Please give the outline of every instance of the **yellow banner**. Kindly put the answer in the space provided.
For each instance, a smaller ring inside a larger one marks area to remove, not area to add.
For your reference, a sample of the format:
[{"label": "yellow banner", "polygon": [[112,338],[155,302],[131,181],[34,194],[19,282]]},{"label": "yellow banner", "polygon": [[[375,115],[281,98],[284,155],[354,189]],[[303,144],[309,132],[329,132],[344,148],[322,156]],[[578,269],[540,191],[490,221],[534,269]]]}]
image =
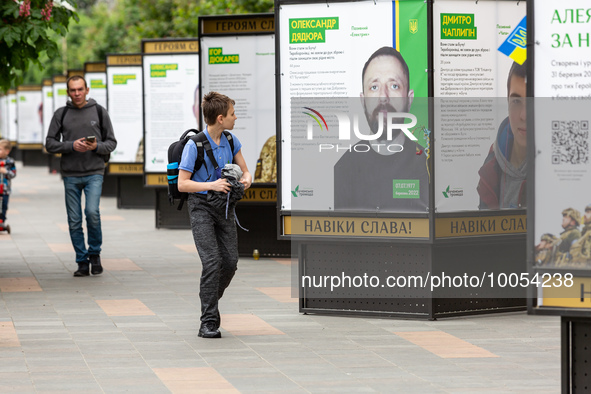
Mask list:
[{"label": "yellow banner", "polygon": [[[591,277],[574,277],[570,276],[571,280],[565,273],[560,274],[540,273],[540,286],[542,290],[542,298],[540,307],[553,307],[576,308],[591,308]],[[554,278],[554,275],[560,275],[560,279]]]},{"label": "yellow banner", "polygon": [[84,77],[84,71],[82,70],[68,70],[67,73],[67,77],[69,78],[76,75],[83,77]]},{"label": "yellow banner", "polygon": [[109,163],[109,174],[143,174],[143,164],[125,164]]},{"label": "yellow banner", "polygon": [[162,41],[147,41],[143,42],[143,52],[146,53],[199,53],[199,44],[198,40],[184,40],[182,41],[164,40]]},{"label": "yellow banner", "polygon": [[43,148],[43,144],[29,143],[19,143],[18,145],[18,149],[23,150],[42,150]]},{"label": "yellow banner", "polygon": [[460,237],[478,236],[487,235],[512,234],[526,233],[526,215],[516,215],[512,216],[491,216],[469,217],[441,218],[437,218],[435,222],[435,238]]},{"label": "yellow banner", "polygon": [[136,65],[140,66],[142,64],[142,60],[141,55],[108,55],[106,61],[107,65],[111,66],[114,65]]},{"label": "yellow banner", "polygon": [[205,19],[203,22],[203,34],[247,33],[274,32],[275,28],[273,15],[268,17],[260,18],[235,18]]},{"label": "yellow banner", "polygon": [[146,174],[145,179],[145,185],[148,186],[168,186],[167,175],[168,174]]},{"label": "yellow banner", "polygon": [[42,90],[42,86],[40,85],[22,85],[17,87],[17,91],[19,92],[26,91],[40,91]]},{"label": "yellow banner", "polygon": [[260,188],[253,186],[246,190],[244,197],[239,201],[252,202],[277,202],[277,189],[270,187],[264,187]]},{"label": "yellow banner", "polygon": [[85,73],[92,72],[105,72],[106,70],[106,64],[104,63],[85,63],[84,68]]},{"label": "yellow banner", "polygon": [[335,236],[342,237],[372,237],[395,238],[429,238],[429,219],[405,218],[380,218],[334,217],[296,216],[290,217],[284,217],[284,231],[285,235]]}]

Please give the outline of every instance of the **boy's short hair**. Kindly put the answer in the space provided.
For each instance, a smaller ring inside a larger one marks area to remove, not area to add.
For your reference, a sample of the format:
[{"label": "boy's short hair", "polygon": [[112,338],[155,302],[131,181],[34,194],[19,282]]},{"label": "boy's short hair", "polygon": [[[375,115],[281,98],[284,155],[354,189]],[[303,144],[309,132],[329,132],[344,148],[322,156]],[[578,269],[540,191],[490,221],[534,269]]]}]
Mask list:
[{"label": "boy's short hair", "polygon": [[235,101],[224,95],[217,92],[210,92],[204,96],[201,106],[204,119],[207,125],[211,125],[215,124],[216,120],[219,115],[227,116],[230,105],[234,105]]},{"label": "boy's short hair", "polygon": [[526,61],[524,61],[524,63],[520,65],[519,63],[515,62],[514,61],[510,69],[507,80],[507,96],[509,96],[511,88],[511,80],[513,76],[520,77],[518,78],[526,79],[526,71],[527,66],[526,65]]},{"label": "boy's short hair", "polygon": [[0,139],[0,146],[8,150],[11,150],[12,146],[11,142],[9,140],[5,139]]}]

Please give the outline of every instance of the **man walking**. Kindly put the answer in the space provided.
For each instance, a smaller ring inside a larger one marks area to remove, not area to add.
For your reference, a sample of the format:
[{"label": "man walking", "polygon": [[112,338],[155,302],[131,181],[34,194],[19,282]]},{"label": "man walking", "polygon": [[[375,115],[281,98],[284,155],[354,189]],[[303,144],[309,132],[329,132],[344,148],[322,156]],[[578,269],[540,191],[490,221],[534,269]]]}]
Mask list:
[{"label": "man walking", "polygon": [[[89,89],[84,78],[80,76],[72,76],[67,81],[67,92],[70,99],[66,106],[56,110],[50,124],[46,141],[46,150],[51,153],[61,153],[61,172],[64,184],[66,205],[70,237],[76,253],[76,261],[78,269],[73,276],[78,277],[101,274],[103,270],[100,258],[102,235],[99,208],[106,158],[115,149],[117,144],[110,119],[106,110],[90,98],[86,99]],[[85,195],[85,212],[88,234],[88,248],[86,247],[84,233],[82,227],[82,214],[81,201],[82,191]]]}]

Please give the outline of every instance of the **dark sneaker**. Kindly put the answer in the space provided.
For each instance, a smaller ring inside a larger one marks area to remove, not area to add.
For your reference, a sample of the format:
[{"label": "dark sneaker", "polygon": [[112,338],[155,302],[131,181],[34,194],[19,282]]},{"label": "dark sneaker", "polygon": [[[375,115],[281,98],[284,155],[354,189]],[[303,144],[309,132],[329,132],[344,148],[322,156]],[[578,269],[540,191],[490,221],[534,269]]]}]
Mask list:
[{"label": "dark sneaker", "polygon": [[98,275],[102,273],[103,272],[103,268],[101,264],[101,260],[99,255],[90,255],[89,258],[90,259],[91,271],[92,275]]},{"label": "dark sneaker", "polygon": [[206,324],[202,324],[199,330],[198,336],[204,338],[221,338],[221,334],[219,330],[215,328],[214,328],[210,325]]},{"label": "dark sneaker", "polygon": [[89,268],[89,263],[87,262],[85,263],[78,263],[78,270],[72,275],[75,277],[81,277],[88,276],[90,275]]}]

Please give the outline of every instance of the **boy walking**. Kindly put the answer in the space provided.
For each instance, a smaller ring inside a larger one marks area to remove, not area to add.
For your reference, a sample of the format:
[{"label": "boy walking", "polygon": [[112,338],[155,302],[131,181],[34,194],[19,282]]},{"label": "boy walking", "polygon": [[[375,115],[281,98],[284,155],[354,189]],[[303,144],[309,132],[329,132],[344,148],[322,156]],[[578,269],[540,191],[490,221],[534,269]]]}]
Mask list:
[{"label": "boy walking", "polygon": [[16,175],[16,168],[14,159],[8,156],[11,150],[11,142],[5,139],[0,139],[0,197],[2,201],[0,216],[0,223],[6,222],[6,213],[7,215],[9,197],[11,190],[11,181]]},{"label": "boy walking", "polygon": [[239,166],[243,173],[240,181],[247,190],[253,181],[241,151],[242,144],[233,134],[234,150],[222,131],[233,129],[236,118],[234,107],[235,101],[217,92],[211,92],[204,96],[201,106],[206,125],[204,132],[212,149],[213,156],[220,167],[216,172],[216,166],[206,154],[203,158],[203,164],[192,177],[198,153],[195,143],[190,139],[185,146],[179,167],[178,189],[182,192],[189,192],[188,205],[194,241],[202,263],[202,272],[200,281],[201,323],[198,336],[205,338],[221,338],[218,302],[231,281],[237,268],[238,256],[237,236],[234,210],[235,204],[229,205],[227,215],[225,207],[217,207],[209,203],[207,199],[208,191],[228,193],[231,187],[230,183],[222,177],[220,169],[227,163],[233,162]]}]

